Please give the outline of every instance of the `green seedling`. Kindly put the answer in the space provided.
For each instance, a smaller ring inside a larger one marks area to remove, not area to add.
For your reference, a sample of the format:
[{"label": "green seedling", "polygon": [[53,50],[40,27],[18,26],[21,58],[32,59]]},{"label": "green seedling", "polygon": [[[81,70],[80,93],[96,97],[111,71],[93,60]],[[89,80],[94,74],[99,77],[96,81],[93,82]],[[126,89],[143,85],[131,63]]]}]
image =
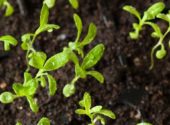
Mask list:
[{"label": "green seedling", "polygon": [[115,119],[116,117],[115,115],[111,110],[105,109],[100,105],[99,105],[92,107],[91,101],[92,102],[90,94],[86,92],[86,94],[85,92],[83,98],[79,103],[79,104],[81,108],[76,110],[75,112],[80,115],[85,115],[89,117],[91,121],[92,122],[88,125],[96,125],[94,124],[98,121],[100,121],[101,124],[104,125],[106,124],[105,118],[102,116],[106,116],[112,119]]},{"label": "green seedling", "polygon": [[[160,2],[153,4],[149,9],[145,11],[143,16],[142,18],[140,14],[134,7],[130,6],[124,6],[123,9],[129,12],[134,15],[138,18],[139,22],[138,24],[136,23],[133,24],[133,27],[135,31],[131,32],[130,33],[130,37],[133,39],[138,39],[139,37],[139,33],[142,29],[143,24],[144,25],[148,25],[152,27],[154,31],[151,35],[151,37],[159,39],[156,45],[154,45],[151,51],[151,63],[150,68],[151,70],[154,66],[154,53],[157,59],[162,59],[166,56],[167,52],[163,43],[166,37],[170,31],[170,12],[166,14],[161,13],[162,11],[165,7],[164,3]],[[163,33],[160,28],[157,24],[152,22],[153,19],[157,18],[158,18],[163,20],[167,22],[169,25],[166,31]],[[170,47],[170,43],[169,41],[169,45]]]},{"label": "green seedling", "polygon": [[1,36],[0,39],[0,41],[4,42],[4,47],[5,51],[11,50],[10,49],[10,47],[11,45],[16,46],[18,42],[17,41],[13,36],[9,35],[4,35],[6,36]]},{"label": "green seedling", "polygon": [[69,2],[72,6],[74,9],[78,9],[79,5],[79,4],[78,0],[69,0]]},{"label": "green seedling", "polygon": [[151,123],[145,122],[141,122],[141,123],[136,124],[138,125],[153,125]]},{"label": "green seedling", "polygon": [[[69,42],[69,47],[64,48],[67,52],[69,56],[69,60],[73,61],[75,65],[75,76],[71,82],[65,86],[63,90],[63,95],[64,93],[65,97],[68,97],[74,94],[76,89],[75,88],[75,84],[78,79],[81,78],[85,79],[88,76],[86,75],[90,75],[96,79],[101,83],[105,82],[104,81],[104,78],[102,74],[97,71],[89,70],[90,68],[94,67],[101,58],[103,56],[104,50],[105,48],[103,44],[100,44],[96,45],[84,58],[84,47],[89,44],[93,41],[96,35],[97,28],[96,27],[93,23],[90,24],[88,29],[88,33],[87,34],[83,40],[80,40],[81,32],[82,34],[82,21],[80,17],[76,14],[73,15],[74,19],[77,30],[77,36],[74,42]],[[75,52],[73,51],[76,51],[82,58],[82,63],[80,64],[79,60]]]},{"label": "green seedling", "polygon": [[13,14],[14,10],[13,6],[7,1],[9,0],[0,0],[0,9],[4,7],[6,8],[5,12],[5,16],[9,16]]},{"label": "green seedling", "polygon": [[[37,124],[38,125],[50,125],[50,120],[46,117],[42,117]],[[16,125],[22,125],[22,123],[21,122],[17,122]]]},{"label": "green seedling", "polygon": [[128,5],[124,6],[123,9],[124,10],[130,13],[135,16],[138,20],[140,22],[136,23],[133,23],[133,25],[134,31],[132,32],[130,32],[130,38],[134,39],[138,39],[139,37],[139,33],[142,29],[143,25],[149,24],[146,22],[149,22],[154,19],[155,19],[155,18],[158,14],[162,12],[162,11],[165,7],[164,3],[163,2],[159,2],[154,4],[145,11],[142,17],[141,18],[141,13],[140,15],[139,11],[135,10],[137,9],[133,7]]}]

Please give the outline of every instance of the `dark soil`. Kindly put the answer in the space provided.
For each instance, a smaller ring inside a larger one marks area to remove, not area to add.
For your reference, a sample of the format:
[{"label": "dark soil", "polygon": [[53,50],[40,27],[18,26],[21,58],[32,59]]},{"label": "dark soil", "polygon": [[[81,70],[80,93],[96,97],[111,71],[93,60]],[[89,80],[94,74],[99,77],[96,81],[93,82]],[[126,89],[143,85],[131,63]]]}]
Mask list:
[{"label": "dark soil", "polygon": [[[82,116],[81,117],[73,112],[78,108],[78,102],[82,97],[85,91],[89,92],[92,96],[93,100],[93,105],[102,105],[106,108],[110,109],[115,112],[117,117],[116,120],[107,119],[107,125],[134,125],[142,120],[151,122],[154,125],[170,125],[170,72],[170,56],[168,56],[162,61],[156,61],[154,69],[150,71],[149,69],[150,61],[150,50],[156,41],[150,37],[151,30],[147,27],[142,31],[140,39],[136,41],[131,40],[127,34],[132,30],[132,23],[136,21],[134,17],[122,10],[122,5],[129,4],[134,6],[141,12],[149,6],[158,0],[140,0],[136,1],[132,0],[127,1],[119,0],[80,0],[80,7],[77,11],[73,10],[66,0],[57,0],[57,6],[50,11],[50,22],[61,25],[61,29],[52,33],[44,33],[38,37],[35,46],[36,49],[44,51],[50,56],[61,51],[63,47],[67,45],[69,41],[74,40],[76,35],[76,31],[72,17],[73,13],[76,12],[81,16],[84,24],[84,34],[86,33],[89,23],[94,22],[98,28],[98,34],[94,42],[87,47],[86,52],[95,45],[101,42],[107,47],[103,58],[95,68],[97,70],[104,74],[105,78],[105,83],[102,85],[89,76],[87,80],[79,80],[76,85],[77,89],[76,94],[69,98],[64,98],[62,91],[63,86],[71,80],[74,74],[73,65],[70,63],[63,68],[52,73],[58,81],[58,90],[55,96],[51,97],[48,96],[48,89],[39,89],[36,96],[40,106],[40,111],[36,114],[32,113],[25,98],[22,98],[14,101],[14,103],[8,105],[0,104],[0,125],[14,125],[19,120],[25,125],[36,125],[37,121],[43,116],[46,116],[51,119],[52,125],[87,125],[89,119]],[[38,26],[40,9],[41,9],[41,0],[29,0],[26,4],[26,10],[27,14],[24,16],[20,14],[19,8],[16,2],[11,0],[12,3],[15,7],[15,13],[10,17],[6,18],[1,16],[0,23],[0,35],[9,34],[16,36],[19,41],[22,34],[35,31]],[[14,48],[8,53],[3,53],[3,44],[1,44],[0,65],[0,92],[11,90],[11,85],[15,82],[23,82],[23,73],[26,69],[25,54],[19,47]],[[170,5],[168,0],[164,0],[168,10]],[[160,23],[161,27],[165,27],[163,23]]]}]

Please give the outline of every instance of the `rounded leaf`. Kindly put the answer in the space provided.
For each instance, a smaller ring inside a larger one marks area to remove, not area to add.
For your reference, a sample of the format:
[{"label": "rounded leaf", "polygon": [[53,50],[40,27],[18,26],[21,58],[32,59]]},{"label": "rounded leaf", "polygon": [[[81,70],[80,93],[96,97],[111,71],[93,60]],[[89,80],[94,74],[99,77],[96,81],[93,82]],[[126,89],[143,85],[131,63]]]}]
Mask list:
[{"label": "rounded leaf", "polygon": [[14,101],[15,97],[15,95],[14,95],[10,92],[2,92],[4,93],[0,94],[0,101],[5,104],[12,103]]},{"label": "rounded leaf", "polygon": [[158,59],[163,59],[166,55],[167,53],[165,49],[160,49],[162,50],[158,50],[156,53],[157,60]]},{"label": "rounded leaf", "polygon": [[76,89],[74,84],[68,84],[64,86],[63,93],[65,97],[69,97],[75,93]]},{"label": "rounded leaf", "polygon": [[37,125],[50,125],[50,120],[48,118],[44,117],[42,118],[41,118]]}]

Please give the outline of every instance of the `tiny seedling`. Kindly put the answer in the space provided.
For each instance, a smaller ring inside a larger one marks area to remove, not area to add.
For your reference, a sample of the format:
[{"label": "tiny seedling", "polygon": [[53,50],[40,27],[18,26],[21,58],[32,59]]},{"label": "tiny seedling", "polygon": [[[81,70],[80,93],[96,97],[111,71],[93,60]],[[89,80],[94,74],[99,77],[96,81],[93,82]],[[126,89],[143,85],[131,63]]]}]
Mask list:
[{"label": "tiny seedling", "polygon": [[4,7],[6,8],[5,12],[5,16],[9,16],[13,14],[14,10],[13,6],[7,1],[9,0],[0,0],[0,9]]},{"label": "tiny seedling", "polygon": [[138,125],[153,125],[151,123],[145,122],[141,122],[141,123],[136,124]]},{"label": "tiny seedling", "polygon": [[74,9],[78,9],[79,5],[79,4],[78,0],[69,0],[69,2]]},{"label": "tiny seedling", "polygon": [[[165,37],[169,34],[170,30],[170,11],[166,14],[161,13],[165,7],[164,3],[160,2],[157,3],[153,4],[149,9],[145,11],[143,17],[141,17],[141,15],[134,7],[130,6],[127,5],[122,8],[126,11],[127,11],[132,14],[138,18],[139,22],[138,24],[136,23],[133,24],[134,31],[132,32],[130,32],[130,38],[134,39],[138,39],[139,37],[139,33],[142,29],[143,25],[148,25],[152,27],[154,31],[151,35],[153,38],[157,38],[158,40],[157,44],[152,47],[151,54],[151,63],[150,68],[151,70],[154,66],[154,53],[157,59],[162,59],[166,56],[167,52],[163,43],[165,39]],[[158,25],[151,20],[156,19],[154,18],[158,18],[163,20],[167,22],[168,22],[169,25],[166,31],[163,33]],[[169,48],[170,46],[170,41],[169,43]]]},{"label": "tiny seedling", "polygon": [[83,98],[79,103],[79,104],[81,107],[81,108],[76,110],[75,112],[80,115],[85,115],[89,117],[91,121],[92,122],[88,125],[96,125],[94,124],[98,121],[100,121],[101,124],[104,125],[106,124],[105,118],[102,116],[106,116],[112,119],[115,119],[116,117],[115,115],[111,110],[105,109],[100,105],[99,105],[92,107],[92,103],[91,105],[92,102],[90,94],[86,92],[86,94],[85,92]]},{"label": "tiny seedling", "polygon": [[[42,117],[37,124],[38,125],[50,125],[50,120],[46,117]],[[17,122],[16,125],[22,125],[22,123],[21,122]]]}]

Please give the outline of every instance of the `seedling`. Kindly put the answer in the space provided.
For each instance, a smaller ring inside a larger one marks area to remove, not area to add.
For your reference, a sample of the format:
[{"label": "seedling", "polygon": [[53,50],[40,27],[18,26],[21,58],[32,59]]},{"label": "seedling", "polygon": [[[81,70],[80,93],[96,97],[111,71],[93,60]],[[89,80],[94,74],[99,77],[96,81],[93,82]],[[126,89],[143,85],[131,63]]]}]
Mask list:
[{"label": "seedling", "polygon": [[[145,11],[143,16],[142,18],[140,14],[134,7],[130,6],[125,6],[122,8],[132,14],[138,18],[139,22],[138,24],[136,23],[133,24],[133,27],[135,31],[131,32],[130,33],[130,38],[134,39],[138,39],[139,37],[139,33],[142,29],[143,25],[148,25],[152,27],[154,31],[151,35],[154,39],[155,38],[159,39],[156,45],[154,45],[151,51],[151,62],[150,69],[152,69],[154,65],[154,53],[157,59],[162,59],[166,56],[167,52],[163,43],[165,38],[168,34],[170,31],[170,12],[166,14],[163,14],[161,13],[162,11],[165,7],[164,3],[160,2],[153,4],[149,9]],[[169,25],[166,31],[163,33],[160,28],[157,24],[152,22],[152,20],[156,18],[156,17],[165,21],[168,22]],[[170,48],[170,44],[169,42],[169,46]]]},{"label": "seedling", "polygon": [[78,0],[69,0],[69,2],[72,6],[74,9],[78,9],[79,5],[79,4]]},{"label": "seedling", "polygon": [[136,124],[138,125],[153,125],[151,123],[145,122],[141,122],[141,123]]},{"label": "seedling", "polygon": [[92,107],[91,101],[92,103],[91,97],[89,93],[85,92],[82,100],[78,102],[80,103],[79,104],[81,108],[76,110],[75,112],[80,115],[85,115],[89,117],[91,121],[92,122],[88,125],[96,125],[94,124],[98,121],[100,121],[101,124],[104,125],[106,124],[105,118],[102,116],[106,116],[112,119],[115,119],[116,117],[114,113],[110,110],[106,109],[102,109],[104,108],[100,105],[99,105]]},{"label": "seedling", "polygon": [[[69,47],[64,49],[69,53],[70,60],[71,60],[74,62],[75,66],[75,76],[71,82],[65,86],[63,90],[63,94],[67,97],[68,97],[74,94],[76,89],[75,88],[75,84],[78,79],[81,78],[85,79],[88,76],[86,75],[90,75],[96,79],[101,83],[105,82],[104,81],[104,78],[102,74],[97,71],[89,70],[90,68],[94,67],[101,58],[103,56],[104,50],[105,48],[103,44],[100,44],[96,45],[84,58],[84,47],[92,42],[94,39],[95,38],[97,29],[95,25],[92,23],[89,25],[88,32],[84,39],[81,41],[80,42],[80,38],[82,31],[82,21],[80,17],[76,14],[73,15],[74,19],[77,30],[77,36],[74,42],[69,42]],[[82,63],[80,65],[78,58],[74,52],[75,50],[83,59]]]},{"label": "seedling", "polygon": [[9,16],[13,14],[14,10],[13,6],[7,1],[9,0],[0,0],[0,9],[4,7],[6,8],[5,12],[5,16]]},{"label": "seedling", "polygon": [[[50,120],[46,117],[42,117],[37,124],[38,125],[50,125]],[[21,122],[17,122],[16,125],[22,125],[22,123]]]}]

